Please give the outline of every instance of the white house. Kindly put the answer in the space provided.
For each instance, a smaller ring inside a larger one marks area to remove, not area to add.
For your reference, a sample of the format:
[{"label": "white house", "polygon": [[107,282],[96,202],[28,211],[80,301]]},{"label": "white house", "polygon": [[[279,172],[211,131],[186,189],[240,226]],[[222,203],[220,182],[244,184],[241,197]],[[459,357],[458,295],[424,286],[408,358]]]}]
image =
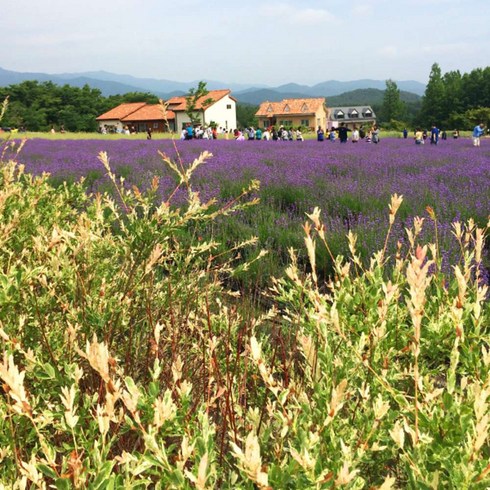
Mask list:
[{"label": "white house", "polygon": [[[236,111],[236,100],[230,95],[231,91],[228,89],[223,90],[215,90],[209,91],[207,95],[201,97],[197,100],[195,116],[199,117],[203,125],[208,125],[212,122],[216,124],[218,128],[223,128],[228,130],[237,128]],[[168,109],[175,113],[175,128],[178,131],[191,121],[186,112],[186,96],[172,97],[168,102]]]}]

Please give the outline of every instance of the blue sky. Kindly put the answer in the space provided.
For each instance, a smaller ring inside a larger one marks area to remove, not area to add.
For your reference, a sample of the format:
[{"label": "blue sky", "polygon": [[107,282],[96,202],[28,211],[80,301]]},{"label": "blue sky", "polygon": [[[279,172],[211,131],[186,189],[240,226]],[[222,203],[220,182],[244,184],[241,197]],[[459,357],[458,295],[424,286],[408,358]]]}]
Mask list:
[{"label": "blue sky", "polygon": [[427,81],[432,63],[438,61],[443,72],[459,69],[463,72],[488,65],[490,58],[490,0],[281,0],[246,1],[222,0],[1,0],[0,31],[2,35],[0,67],[15,71],[56,73],[101,70],[136,76],[183,81],[204,79],[272,85],[293,82],[311,85],[326,80],[353,80],[363,78]]}]

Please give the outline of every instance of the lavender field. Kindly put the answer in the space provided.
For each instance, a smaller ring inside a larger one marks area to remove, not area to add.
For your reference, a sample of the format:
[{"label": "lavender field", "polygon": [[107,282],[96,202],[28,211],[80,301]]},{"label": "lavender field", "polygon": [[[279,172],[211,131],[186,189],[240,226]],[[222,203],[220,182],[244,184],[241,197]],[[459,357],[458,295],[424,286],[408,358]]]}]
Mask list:
[{"label": "lavender field", "polygon": [[[98,152],[107,151],[113,171],[141,189],[147,188],[154,175],[160,176],[159,195],[166,200],[175,187],[175,181],[158,154],[159,149],[173,159],[180,159],[187,166],[204,150],[211,151],[214,157],[196,171],[192,184],[204,200],[216,197],[223,202],[233,198],[254,178],[261,182],[259,205],[223,223],[223,229],[206,230],[227,242],[253,235],[259,236],[260,245],[276,252],[269,265],[272,273],[277,263],[287,261],[287,247],[302,248],[301,224],[305,221],[305,214],[317,206],[321,208],[333,252],[346,254],[348,250],[345,235],[351,229],[358,234],[358,246],[365,259],[374,251],[382,248],[388,226],[387,209],[392,193],[402,194],[404,199],[390,243],[390,251],[394,252],[397,242],[405,243],[404,228],[411,226],[414,215],[425,217],[424,238],[435,238],[434,225],[426,210],[428,205],[434,209],[443,263],[460,251],[451,234],[451,222],[472,218],[481,226],[486,226],[490,212],[490,141],[484,140],[481,148],[473,148],[467,139],[441,141],[438,146],[415,146],[411,139],[383,139],[379,145],[307,141],[303,142],[225,141],[117,141],[83,140],[72,141],[32,140],[27,142],[18,159],[32,173],[50,172],[54,182],[78,179],[84,175],[89,192],[112,189],[97,156]],[[175,205],[184,205],[182,192],[174,195]],[[485,260],[488,267],[489,256]]]}]

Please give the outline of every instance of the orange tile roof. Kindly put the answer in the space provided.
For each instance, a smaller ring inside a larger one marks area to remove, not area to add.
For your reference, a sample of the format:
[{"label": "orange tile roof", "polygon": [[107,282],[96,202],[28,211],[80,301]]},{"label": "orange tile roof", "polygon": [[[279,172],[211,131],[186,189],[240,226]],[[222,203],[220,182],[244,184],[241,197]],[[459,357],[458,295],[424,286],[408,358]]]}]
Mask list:
[{"label": "orange tile roof", "polygon": [[[150,121],[163,120],[164,118],[162,110],[160,104],[147,104],[133,112],[125,117],[121,118],[121,121]],[[175,112],[167,110],[166,116],[168,120],[175,119]]]},{"label": "orange tile roof", "polygon": [[[214,90],[210,91],[207,95],[201,97],[197,100],[196,107],[197,110],[201,109],[205,109],[227,95],[229,95],[231,92],[228,88],[223,90]],[[172,98],[168,100],[169,108],[175,111],[186,111],[186,96],[178,96]],[[204,104],[208,99],[212,99],[212,103],[204,105]]]},{"label": "orange tile roof", "polygon": [[136,111],[147,104],[144,102],[139,102],[137,103],[124,103],[120,105],[97,117],[96,120],[119,120],[123,118]]},{"label": "orange tile roof", "polygon": [[325,104],[325,98],[303,98],[299,99],[284,99],[280,102],[272,102],[266,101],[261,104],[255,115],[257,116],[270,117],[292,115],[314,114],[321,106]]}]

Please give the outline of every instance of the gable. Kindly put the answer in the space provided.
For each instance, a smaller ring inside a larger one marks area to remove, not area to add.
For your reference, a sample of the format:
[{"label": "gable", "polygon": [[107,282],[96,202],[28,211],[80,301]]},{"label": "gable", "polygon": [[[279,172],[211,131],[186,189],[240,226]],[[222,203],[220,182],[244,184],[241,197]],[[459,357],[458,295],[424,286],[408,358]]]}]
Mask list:
[{"label": "gable", "polygon": [[363,118],[366,119],[374,119],[376,116],[374,112],[370,106],[357,106],[353,107],[333,107],[329,108],[329,120],[358,120]]},{"label": "gable", "polygon": [[279,117],[282,115],[315,115],[325,104],[325,98],[307,98],[305,99],[284,99],[280,102],[272,102],[266,101],[261,104],[255,115],[258,117]]}]

